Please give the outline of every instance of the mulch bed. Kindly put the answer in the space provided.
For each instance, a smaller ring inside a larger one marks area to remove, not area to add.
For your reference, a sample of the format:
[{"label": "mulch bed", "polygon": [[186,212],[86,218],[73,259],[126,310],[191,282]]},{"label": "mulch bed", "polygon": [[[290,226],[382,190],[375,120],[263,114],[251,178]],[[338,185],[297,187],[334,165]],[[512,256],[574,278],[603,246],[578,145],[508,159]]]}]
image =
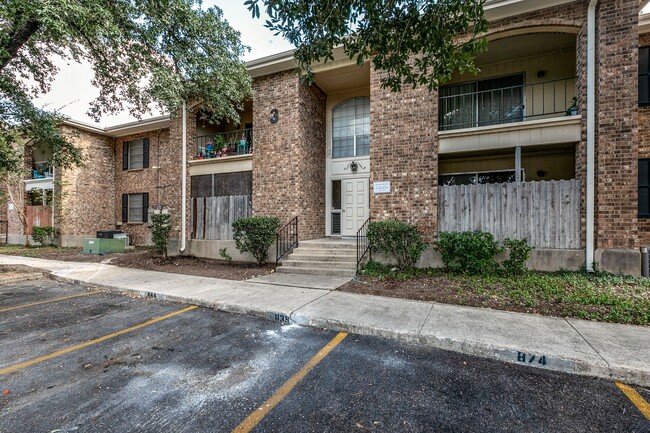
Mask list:
[{"label": "mulch bed", "polygon": [[71,248],[56,248],[46,247],[18,248],[14,247],[10,248],[0,247],[0,254],[7,254],[42,258],[56,260],[86,262],[101,262],[122,267],[216,278],[235,280],[243,280],[268,274],[274,272],[274,264],[259,266],[255,263],[245,262],[228,262],[221,260],[182,256],[165,258],[149,248],[139,248],[134,251],[128,251],[124,253],[116,253],[102,256],[82,254],[81,249]]}]

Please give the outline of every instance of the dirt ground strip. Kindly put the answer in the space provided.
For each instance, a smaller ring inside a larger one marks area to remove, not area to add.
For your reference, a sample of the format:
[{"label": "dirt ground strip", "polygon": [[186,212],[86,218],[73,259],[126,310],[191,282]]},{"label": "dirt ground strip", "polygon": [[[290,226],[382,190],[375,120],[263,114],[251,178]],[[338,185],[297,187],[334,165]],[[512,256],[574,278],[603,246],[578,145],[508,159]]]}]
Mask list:
[{"label": "dirt ground strip", "polygon": [[27,247],[7,246],[0,246],[0,254],[15,255],[65,261],[90,262],[100,262],[122,267],[216,278],[235,280],[243,280],[272,273],[275,265],[270,264],[259,266],[255,263],[243,262],[228,262],[221,260],[182,256],[165,258],[150,248],[137,248],[136,250],[99,256],[95,255],[83,254],[80,248]]}]

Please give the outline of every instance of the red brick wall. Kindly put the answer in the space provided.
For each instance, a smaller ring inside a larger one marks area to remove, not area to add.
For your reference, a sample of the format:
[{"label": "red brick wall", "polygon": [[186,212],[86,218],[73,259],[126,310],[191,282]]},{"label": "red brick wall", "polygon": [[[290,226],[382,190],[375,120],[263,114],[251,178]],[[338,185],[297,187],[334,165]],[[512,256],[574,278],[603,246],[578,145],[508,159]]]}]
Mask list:
[{"label": "red brick wall", "polygon": [[637,182],[638,148],[638,2],[634,0],[599,2],[597,44],[597,78],[598,88],[597,137],[596,232],[597,249],[620,248],[637,248],[639,244],[637,233]]},{"label": "red brick wall", "polygon": [[[180,239],[181,232],[182,184],[181,180],[182,142],[182,117],[179,115],[171,119],[169,134],[169,141],[161,155],[165,155],[160,170],[161,179],[165,179],[163,185],[163,205],[169,208],[171,215],[172,230],[169,239]],[[187,112],[186,136],[187,144],[186,148],[187,154],[187,161],[190,161],[195,153],[194,138],[196,134],[196,112],[189,106]],[[188,166],[186,177],[186,191],[187,195],[186,208],[186,240],[190,238],[190,178]]]},{"label": "red brick wall", "polygon": [[[639,147],[638,151],[639,153],[638,158],[650,158],[650,106],[640,106],[638,109],[638,120],[639,130],[638,139]],[[650,218],[639,218],[638,225],[638,233],[641,244],[646,245],[650,244]],[[650,33],[639,35],[639,47],[645,47],[650,46]]]},{"label": "red brick wall", "polygon": [[370,216],[374,220],[396,219],[417,225],[421,232],[430,239],[434,237],[437,229],[438,125],[438,102],[437,93],[430,93],[426,88],[421,86],[414,90],[409,87],[403,88],[401,93],[393,93],[388,89],[382,89],[380,81],[382,73],[372,68],[370,76],[370,126],[371,188],[374,181],[391,181],[391,193],[376,194],[370,193]]},{"label": "red brick wall", "polygon": [[[76,135],[70,135],[71,141],[82,151],[83,159],[83,166],[55,172],[55,191],[58,187],[62,193],[60,214],[57,219],[60,232],[62,236],[90,236],[94,237],[97,230],[115,228],[114,208],[115,186],[115,174],[113,168],[115,164],[114,147],[114,140],[109,137],[77,129]],[[71,131],[70,127],[65,127],[63,131]]]},{"label": "red brick wall", "polygon": [[[253,215],[258,216],[276,216],[284,223],[298,214],[301,240],[325,237],[325,95],[316,87],[307,87],[300,84],[295,71],[286,71],[256,79],[253,84],[254,91],[253,122],[255,129],[255,143],[253,153]],[[273,125],[270,120],[272,108],[279,111],[279,121]]]}]

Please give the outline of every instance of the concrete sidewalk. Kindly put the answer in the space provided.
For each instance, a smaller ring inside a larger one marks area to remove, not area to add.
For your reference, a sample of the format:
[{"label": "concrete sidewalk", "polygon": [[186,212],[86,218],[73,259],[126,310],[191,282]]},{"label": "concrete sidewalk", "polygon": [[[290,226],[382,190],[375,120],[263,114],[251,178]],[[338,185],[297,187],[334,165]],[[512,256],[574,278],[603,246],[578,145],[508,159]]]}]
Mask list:
[{"label": "concrete sidewalk", "polygon": [[[650,328],[542,316],[339,292],[321,288],[296,287],[296,281],[284,284],[276,278],[264,278],[244,282],[123,268],[105,264],[56,261],[24,257],[0,255],[0,264],[25,265],[49,271],[52,277],[62,281],[194,304],[229,312],[249,314],[274,320],[295,322],[301,325],[348,331],[361,334],[376,335],[509,362],[570,373],[593,376],[650,386]],[[313,287],[335,287],[338,281],[330,284],[315,276]]]}]

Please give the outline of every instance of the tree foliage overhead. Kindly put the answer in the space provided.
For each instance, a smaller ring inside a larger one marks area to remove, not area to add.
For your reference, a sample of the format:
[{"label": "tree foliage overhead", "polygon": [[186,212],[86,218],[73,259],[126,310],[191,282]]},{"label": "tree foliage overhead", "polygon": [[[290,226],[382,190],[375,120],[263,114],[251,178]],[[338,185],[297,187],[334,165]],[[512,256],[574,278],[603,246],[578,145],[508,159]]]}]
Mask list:
[{"label": "tree foliage overhead", "polygon": [[246,48],[240,43],[239,35],[223,18],[221,10],[215,7],[202,9],[198,0],[5,0],[0,3],[0,136],[0,144],[13,143],[17,134],[48,143],[53,151],[53,164],[64,167],[80,163],[80,152],[56,129],[63,116],[35,107],[31,100],[36,94],[47,91],[58,71],[54,59],[57,55],[69,61],[87,61],[94,71],[93,84],[99,88],[99,97],[91,103],[89,114],[97,120],[103,115],[118,112],[128,108],[131,114],[138,116],[148,111],[152,105],[172,114],[178,110],[183,101],[203,101],[209,120],[229,119],[237,122],[243,102],[251,93],[250,79],[241,58]]},{"label": "tree foliage overhead", "polygon": [[374,67],[387,73],[382,77],[382,86],[398,92],[404,86],[425,85],[430,91],[451,78],[454,72],[475,72],[474,56],[486,48],[486,42],[480,35],[487,30],[487,22],[483,13],[483,0],[326,0],[304,1],[282,0],[246,0],[246,4],[254,17],[259,17],[259,3],[263,4],[269,17],[265,26],[285,38],[296,46],[295,57],[306,81],[313,81],[311,65],[317,62],[334,60],[333,49],[341,45],[346,53],[360,65],[371,57]]}]

